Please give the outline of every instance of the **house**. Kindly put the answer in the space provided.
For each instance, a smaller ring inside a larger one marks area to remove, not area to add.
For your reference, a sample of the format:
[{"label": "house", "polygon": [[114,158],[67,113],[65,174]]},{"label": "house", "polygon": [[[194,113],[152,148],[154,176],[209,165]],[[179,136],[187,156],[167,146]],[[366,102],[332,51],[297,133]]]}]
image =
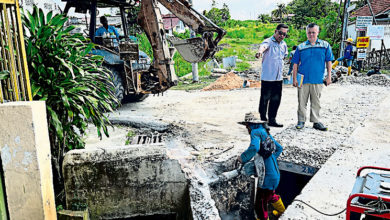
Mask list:
[{"label": "house", "polygon": [[[378,25],[384,25],[384,43],[386,48],[390,48],[390,0],[370,0],[371,6],[374,14]],[[348,32],[348,37],[353,38],[355,41],[357,37],[366,36],[366,30],[356,30],[356,19],[355,21],[349,22],[347,30]],[[351,18],[361,16],[372,16],[368,4],[351,12],[350,16]],[[370,45],[368,49],[370,51],[375,48],[375,50],[381,50],[381,40],[371,40]]]},{"label": "house", "polygon": [[186,29],[188,29],[180,19],[173,14],[166,14],[162,16],[164,27],[164,29],[168,35],[173,35],[173,31],[179,33],[184,33]]}]

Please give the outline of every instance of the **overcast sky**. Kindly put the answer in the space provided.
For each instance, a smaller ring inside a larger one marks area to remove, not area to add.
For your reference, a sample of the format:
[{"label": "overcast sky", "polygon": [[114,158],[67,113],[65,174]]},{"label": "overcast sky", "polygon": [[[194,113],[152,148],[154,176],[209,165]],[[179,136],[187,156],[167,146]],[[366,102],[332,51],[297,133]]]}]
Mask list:
[{"label": "overcast sky", "polygon": [[[270,14],[272,10],[277,9],[277,4],[284,3],[286,4],[292,0],[217,0],[217,8],[222,8],[224,2],[228,5],[232,19],[242,20],[257,19],[258,14]],[[193,6],[198,12],[202,12],[203,10],[207,10],[207,11],[211,9],[212,0],[193,0]]]}]

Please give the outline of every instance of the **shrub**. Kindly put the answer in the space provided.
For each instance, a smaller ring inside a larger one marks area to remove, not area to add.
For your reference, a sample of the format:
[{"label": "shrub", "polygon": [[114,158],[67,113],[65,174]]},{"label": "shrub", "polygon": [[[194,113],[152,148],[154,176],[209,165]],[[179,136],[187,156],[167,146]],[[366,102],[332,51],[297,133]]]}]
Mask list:
[{"label": "shrub", "polygon": [[32,14],[28,11],[23,14],[23,24],[27,31],[26,42],[26,51],[31,81],[31,86],[34,100],[42,100],[46,102],[50,143],[55,171],[54,175],[57,179],[55,186],[61,188],[61,164],[65,151],[77,148],[84,148],[85,144],[83,138],[89,121],[97,127],[98,136],[102,138],[102,131],[108,137],[107,125],[111,124],[103,113],[112,110],[112,106],[118,104],[113,92],[113,86],[110,82],[110,77],[108,71],[102,67],[103,58],[89,54],[95,46],[80,34],[69,34],[75,28],[72,26],[65,28],[64,24],[68,20],[60,14],[53,15],[52,11],[45,15],[41,9],[34,7]]}]

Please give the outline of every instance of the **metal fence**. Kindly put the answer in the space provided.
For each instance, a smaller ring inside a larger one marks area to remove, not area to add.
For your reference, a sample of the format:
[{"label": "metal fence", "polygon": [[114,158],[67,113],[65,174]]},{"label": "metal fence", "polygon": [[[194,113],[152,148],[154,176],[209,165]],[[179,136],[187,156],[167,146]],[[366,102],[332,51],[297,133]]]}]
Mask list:
[{"label": "metal fence", "polygon": [[31,101],[32,97],[25,49],[22,24],[18,0],[0,0],[0,103],[12,101]]}]

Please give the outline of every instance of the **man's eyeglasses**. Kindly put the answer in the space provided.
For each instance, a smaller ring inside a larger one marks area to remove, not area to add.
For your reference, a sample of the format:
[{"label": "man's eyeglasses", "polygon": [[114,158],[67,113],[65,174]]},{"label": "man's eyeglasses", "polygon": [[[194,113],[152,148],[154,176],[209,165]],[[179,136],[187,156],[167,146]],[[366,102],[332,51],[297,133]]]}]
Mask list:
[{"label": "man's eyeglasses", "polygon": [[287,37],[288,36],[287,33],[280,30],[278,30],[278,34],[282,36]]}]

